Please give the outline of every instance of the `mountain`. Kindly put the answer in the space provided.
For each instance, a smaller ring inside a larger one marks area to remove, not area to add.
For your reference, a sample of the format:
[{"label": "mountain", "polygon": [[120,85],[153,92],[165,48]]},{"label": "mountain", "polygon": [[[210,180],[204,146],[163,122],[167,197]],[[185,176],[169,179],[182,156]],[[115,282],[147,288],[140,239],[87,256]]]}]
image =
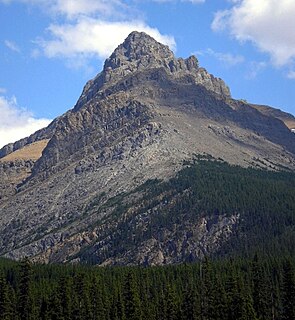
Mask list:
[{"label": "mountain", "polygon": [[[191,177],[204,165],[204,172],[217,172],[208,181],[209,189],[205,187],[207,178],[202,175],[194,177],[205,183],[201,191],[206,197],[214,191],[219,168],[228,173],[228,164],[278,171],[287,170],[291,176],[295,166],[295,137],[279,114],[269,107],[262,107],[233,99],[226,84],[200,67],[197,58],[193,56],[186,59],[176,58],[171,50],[144,33],[132,32],[105,62],[103,69],[95,78],[86,84],[74,108],[57,118],[47,127],[26,138],[2,148],[0,163],[1,188],[0,201],[0,255],[16,259],[27,256],[37,261],[50,262],[82,261],[100,264],[163,264],[198,259],[207,254],[215,254],[228,246],[242,220],[238,207],[224,205],[224,211],[205,205],[199,207],[195,201],[186,210],[199,212],[187,221],[179,209],[181,203],[188,202],[188,197],[196,186],[194,179],[185,180],[188,168],[194,168]],[[245,188],[239,184],[249,176],[252,186],[265,193],[263,200],[270,211],[269,193],[275,190],[280,195],[282,185],[291,192],[288,205],[291,201],[294,185],[283,175],[261,177],[257,180],[245,169],[246,173],[237,171],[237,177],[242,179],[232,181],[234,186]],[[270,189],[271,183],[264,182],[278,180],[279,188]],[[248,210],[253,199],[248,197],[243,211]],[[159,224],[154,225],[151,220],[154,216]],[[218,177],[227,181],[228,174]],[[287,115],[287,119],[294,121],[293,115]],[[147,232],[152,225],[156,232]],[[173,215],[169,221],[163,217]]]}]

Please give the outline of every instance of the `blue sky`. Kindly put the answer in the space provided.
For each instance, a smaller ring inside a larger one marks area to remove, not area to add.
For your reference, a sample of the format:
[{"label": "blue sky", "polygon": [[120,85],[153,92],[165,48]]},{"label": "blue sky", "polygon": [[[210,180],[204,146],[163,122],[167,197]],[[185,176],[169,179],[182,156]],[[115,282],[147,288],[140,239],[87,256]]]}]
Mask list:
[{"label": "blue sky", "polygon": [[87,81],[101,71],[104,61],[132,30],[144,31],[170,46],[176,56],[185,58],[193,54],[197,56],[201,65],[214,75],[222,78],[230,86],[233,97],[255,103],[270,105],[295,115],[295,0],[131,0],[127,1],[117,0],[0,0],[0,146],[26,136],[49,123],[49,121],[73,107]]}]

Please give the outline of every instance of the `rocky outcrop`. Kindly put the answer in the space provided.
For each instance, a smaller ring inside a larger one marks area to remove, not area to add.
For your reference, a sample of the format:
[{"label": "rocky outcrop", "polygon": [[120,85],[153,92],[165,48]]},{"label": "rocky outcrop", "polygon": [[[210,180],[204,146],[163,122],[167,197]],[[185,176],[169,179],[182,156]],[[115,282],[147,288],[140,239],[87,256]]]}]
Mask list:
[{"label": "rocky outcrop", "polygon": [[0,204],[7,200],[17,192],[17,188],[19,184],[21,184],[24,180],[30,176],[32,168],[35,162],[31,160],[14,160],[16,161],[12,161],[0,162]]}]

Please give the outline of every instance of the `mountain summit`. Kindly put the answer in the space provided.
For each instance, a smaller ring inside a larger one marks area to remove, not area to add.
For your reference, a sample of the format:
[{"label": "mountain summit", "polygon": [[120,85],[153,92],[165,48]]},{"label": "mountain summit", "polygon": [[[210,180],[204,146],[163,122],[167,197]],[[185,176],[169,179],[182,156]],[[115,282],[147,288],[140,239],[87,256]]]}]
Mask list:
[{"label": "mountain summit", "polygon": [[118,46],[109,58],[105,62],[103,70],[95,79],[88,82],[84,89],[82,96],[78,102],[76,108],[78,108],[86,102],[89,97],[92,97],[93,93],[105,87],[113,85],[123,79],[128,78],[138,72],[143,72],[147,70],[161,69],[175,78],[192,77],[192,81],[196,83],[204,86],[209,90],[225,96],[230,96],[230,90],[224,81],[209,74],[204,68],[200,68],[196,57],[191,55],[188,59],[176,58],[168,46],[162,44],[143,32],[139,32],[133,31],[122,44]]},{"label": "mountain summit", "polygon": [[[170,49],[144,33],[132,32],[105,62],[103,70],[86,84],[74,108],[57,118],[46,128],[1,150],[0,174],[1,178],[0,211],[0,254],[17,259],[28,255],[37,261],[50,262],[80,261],[90,259],[90,253],[85,259],[85,252],[91,252],[96,264],[133,263],[161,264],[179,261],[193,252],[194,259],[215,251],[229,238],[239,219],[238,213],[211,220],[204,215],[193,225],[200,233],[193,233],[191,243],[181,255],[177,253],[184,244],[179,240],[172,244],[167,242],[168,231],[163,229],[161,235],[146,235],[149,228],[149,212],[158,212],[165,201],[167,194],[161,193],[148,200],[144,190],[154,181],[170,181],[188,163],[197,157],[214,158],[245,167],[249,166],[272,170],[295,170],[295,137],[283,121],[294,122],[294,117],[268,107],[253,105],[232,98],[229,89],[221,79],[215,77],[199,66],[197,58],[193,56],[186,59],[176,58]],[[130,243],[119,245],[113,234],[125,234],[127,219],[134,228],[144,225],[140,232],[146,233],[143,241],[129,248]],[[184,225],[179,223],[174,232],[183,232]],[[172,256],[167,245],[176,246]],[[205,222],[211,225],[210,230],[203,227]],[[186,233],[193,226],[185,224]],[[177,203],[177,194],[170,202]],[[204,241],[197,242],[202,233]],[[149,209],[143,205],[148,201]]]},{"label": "mountain summit", "polygon": [[169,64],[169,62],[175,60],[174,55],[172,51],[166,46],[158,42],[147,34],[143,32],[132,32],[121,45],[118,46],[112,54],[105,62],[104,67],[104,71],[112,69],[116,69],[120,67],[129,68],[131,73],[135,69],[137,70],[149,67],[158,67],[163,66],[167,67]]}]

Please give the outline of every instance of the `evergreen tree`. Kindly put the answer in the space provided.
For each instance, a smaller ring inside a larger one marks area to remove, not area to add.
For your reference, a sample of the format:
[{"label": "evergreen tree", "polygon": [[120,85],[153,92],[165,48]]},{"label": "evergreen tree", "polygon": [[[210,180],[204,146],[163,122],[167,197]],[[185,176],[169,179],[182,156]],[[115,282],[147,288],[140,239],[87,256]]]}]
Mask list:
[{"label": "evergreen tree", "polygon": [[283,320],[294,320],[295,318],[295,285],[294,268],[289,259],[284,263],[283,270]]},{"label": "evergreen tree", "polygon": [[240,320],[257,320],[256,314],[253,306],[253,302],[249,294],[245,292],[243,295],[242,302],[242,306],[241,310],[242,310],[240,318]]},{"label": "evergreen tree", "polygon": [[75,319],[83,320],[87,320],[92,318],[92,314],[91,309],[89,291],[90,293],[89,287],[89,283],[86,276],[82,273],[78,273],[74,278],[73,280],[74,286],[74,301],[75,301],[74,305],[72,309],[72,318]]},{"label": "evergreen tree", "polygon": [[124,302],[122,296],[123,295],[119,292],[118,292],[113,296],[113,300],[111,306],[110,315],[110,319],[113,320],[126,320],[124,308]]},{"label": "evergreen tree", "polygon": [[20,319],[23,320],[32,320],[33,317],[34,319],[33,309],[34,311],[33,301],[32,290],[31,285],[32,287],[32,266],[30,261],[26,258],[21,262],[20,267],[20,273],[19,296],[19,303],[18,301]]},{"label": "evergreen tree", "polygon": [[106,301],[106,294],[107,293],[102,290],[102,285],[95,276],[90,287],[91,307],[93,311],[92,310],[93,319],[106,320],[107,318],[107,314],[106,309],[103,302],[103,297],[104,297]]},{"label": "evergreen tree", "polygon": [[214,313],[213,309],[214,301],[214,294],[215,286],[214,275],[212,265],[210,260],[206,257],[203,263],[200,264],[201,289],[201,319],[204,320],[213,320],[214,318]]},{"label": "evergreen tree", "polygon": [[265,273],[265,271],[259,259],[256,253],[252,262],[252,272],[253,294],[253,305],[257,316],[259,320],[267,320],[271,319],[271,304],[270,302],[271,298],[270,285],[269,280]]},{"label": "evergreen tree", "polygon": [[[47,311],[48,317],[51,320],[67,320],[63,317],[62,306],[58,288],[56,288],[52,293],[49,302],[49,306],[46,311]],[[47,306],[45,305],[42,307],[46,308]]]},{"label": "evergreen tree", "polygon": [[70,281],[69,277],[62,277],[60,281],[59,287],[58,290],[58,297],[60,301],[61,307],[61,315],[63,319],[70,319],[71,311],[72,308],[71,303],[71,290]]},{"label": "evergreen tree", "polygon": [[6,320],[13,319],[13,315],[11,299],[12,298],[10,294],[12,290],[13,289],[9,290],[9,286],[6,281],[6,280],[3,275],[4,274],[0,274],[0,319],[2,320]]},{"label": "evergreen tree", "polygon": [[230,320],[236,320],[240,318],[242,312],[241,309],[241,298],[240,293],[239,282],[242,279],[238,279],[238,275],[237,275],[235,267],[231,264],[231,271],[227,278],[226,290],[227,296],[227,319]]},{"label": "evergreen tree", "polygon": [[170,284],[168,284],[166,288],[165,295],[166,299],[167,311],[167,320],[176,320],[179,318],[178,307],[177,297],[176,295],[175,288]]},{"label": "evergreen tree", "polygon": [[227,318],[227,301],[225,289],[223,284],[221,281],[220,277],[219,277],[214,280],[215,284],[215,287],[213,293],[214,298],[213,299],[213,309],[212,311],[214,320],[222,320]]},{"label": "evergreen tree", "polygon": [[129,271],[126,276],[125,278],[123,294],[124,303],[124,307],[126,319],[131,320],[141,320],[142,316],[141,303],[139,295],[138,287],[135,280],[134,274],[130,271]]},{"label": "evergreen tree", "polygon": [[40,310],[39,315],[39,319],[44,320],[50,320],[51,316],[50,318],[50,306],[47,300],[48,299],[43,298],[41,302]]},{"label": "evergreen tree", "polygon": [[198,320],[200,315],[200,311],[197,307],[197,295],[195,291],[191,286],[187,286],[187,287],[184,293],[182,302],[181,307],[181,319],[184,320]]}]

